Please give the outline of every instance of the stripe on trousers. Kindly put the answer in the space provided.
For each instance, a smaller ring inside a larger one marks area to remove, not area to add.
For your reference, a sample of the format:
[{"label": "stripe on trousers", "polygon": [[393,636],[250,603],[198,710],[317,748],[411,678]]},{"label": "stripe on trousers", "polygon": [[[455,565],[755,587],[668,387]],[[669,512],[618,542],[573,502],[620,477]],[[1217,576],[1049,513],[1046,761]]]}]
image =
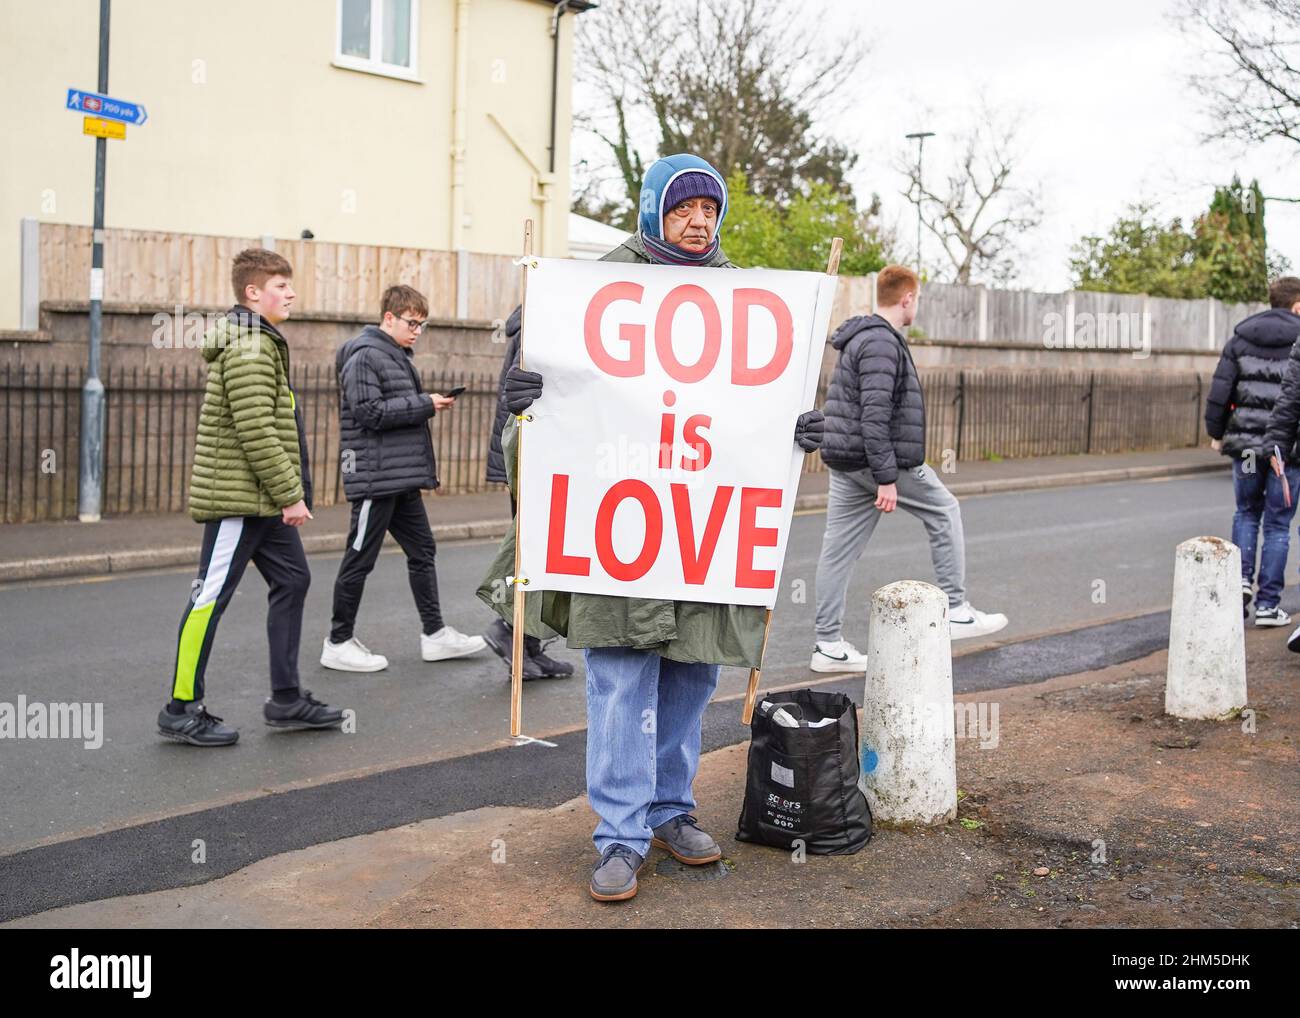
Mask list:
[{"label": "stripe on trousers", "polygon": [[174,680],[173,697],[179,700],[192,700],[194,696],[195,677],[216,601],[228,576],[231,563],[242,533],[244,522],[243,517],[230,517],[221,521],[199,594],[188,612],[180,637],[176,673]]},{"label": "stripe on trousers", "polygon": [[353,551],[361,551],[365,536],[372,500],[370,499],[365,499],[362,504],[358,519],[357,534],[352,546]]}]

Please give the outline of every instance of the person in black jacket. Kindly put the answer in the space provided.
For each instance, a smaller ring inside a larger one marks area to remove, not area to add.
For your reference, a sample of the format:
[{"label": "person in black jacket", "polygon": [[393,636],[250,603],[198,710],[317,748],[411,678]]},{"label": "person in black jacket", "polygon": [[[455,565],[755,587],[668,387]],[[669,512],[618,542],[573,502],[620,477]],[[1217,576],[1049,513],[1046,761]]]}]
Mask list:
[{"label": "person in black jacket", "polygon": [[[505,347],[504,355],[498,378],[498,398],[492,423],[486,472],[486,480],[490,483],[508,484],[508,480],[501,437],[502,431],[510,414],[504,400],[506,377],[511,368],[518,365],[521,330],[521,307],[517,306],[502,325]],[[515,508],[512,497],[512,518]]]},{"label": "person in black jacket", "polygon": [[[502,430],[511,415],[506,405],[506,387],[509,371],[518,366],[521,331],[521,308],[517,306],[504,324],[506,347],[499,376],[497,405],[492,424],[486,473],[487,481],[505,484],[508,480],[501,437]],[[526,681],[543,678],[566,678],[574,675],[574,665],[554,658],[546,654],[540,638],[526,634],[524,638],[524,658],[521,671],[522,679]],[[494,619],[483,635],[488,647],[502,659],[509,675],[512,665],[513,643],[513,627],[501,618]],[[515,517],[517,507],[512,493],[510,497],[511,519]]]},{"label": "person in black jacket", "polygon": [[481,636],[467,636],[442,622],[435,566],[436,547],[420,491],[438,487],[435,458],[428,423],[438,410],[449,410],[456,401],[451,397],[424,393],[411,351],[428,315],[428,303],[419,292],[408,286],[391,286],[383,294],[381,325],[366,327],[359,336],[342,344],[335,357],[340,390],[342,476],[352,515],[348,541],[334,587],[332,629],[323,646],[321,665],[338,670],[368,672],[386,668],[388,659],[370,651],[352,635],[365,581],[379,554],[386,533],[391,533],[406,554],[410,586],[422,621],[421,656],[426,662],[471,655],[487,645]]},{"label": "person in black jacket", "polygon": [[[1255,599],[1255,626],[1285,626],[1292,620],[1279,606],[1289,546],[1289,530],[1300,491],[1300,450],[1296,443],[1296,425],[1300,410],[1300,371],[1293,346],[1300,333],[1300,278],[1283,276],[1270,286],[1270,309],[1239,322],[1224,348],[1214,374],[1205,409],[1205,424],[1214,448],[1232,458],[1236,504],[1231,536],[1241,553],[1243,612]],[[1274,460],[1275,446],[1282,459],[1275,470],[1266,469],[1264,462]],[[1259,555],[1257,591],[1253,592],[1257,551]]]},{"label": "person in black jacket", "polygon": [[986,635],[1007,626],[1006,615],[979,612],[966,600],[964,542],[959,503],[925,463],[925,407],[918,374],[902,331],[914,321],[920,292],[918,277],[909,268],[894,265],[882,269],[877,280],[877,313],[847,319],[830,339],[839,356],[828,390],[821,455],[830,470],[826,529],[816,575],[816,644],[809,667],[816,672],[866,670],[866,657],[841,637],[846,595],[851,572],[881,516],[900,506],[919,518],[926,528],[939,585],[948,594],[950,633],[953,639]]}]

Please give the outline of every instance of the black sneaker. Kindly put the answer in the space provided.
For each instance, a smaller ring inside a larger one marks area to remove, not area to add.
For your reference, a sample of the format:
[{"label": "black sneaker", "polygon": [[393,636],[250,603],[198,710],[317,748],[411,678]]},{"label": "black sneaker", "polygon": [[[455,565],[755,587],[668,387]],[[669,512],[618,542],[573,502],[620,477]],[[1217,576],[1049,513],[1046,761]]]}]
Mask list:
[{"label": "black sneaker", "polygon": [[[547,675],[542,666],[537,660],[525,653],[521,671],[521,677],[522,681],[530,681],[552,677]],[[507,670],[509,674],[509,666]]]},{"label": "black sneaker", "polygon": [[571,677],[574,673],[574,666],[570,663],[554,659],[545,654],[545,647],[538,641],[531,638],[526,638],[526,650],[530,659],[540,670],[543,678],[552,678]]},{"label": "black sneaker", "polygon": [[482,635],[485,642],[490,649],[509,665],[512,653],[512,642],[513,636],[512,627],[501,618],[496,618]]},{"label": "black sneaker", "polygon": [[[538,679],[557,677],[565,677],[573,673],[572,667],[540,654],[540,641],[531,637],[525,637],[525,652],[522,665],[521,681],[532,681]],[[498,617],[482,635],[489,648],[500,657],[506,666],[507,674],[511,674],[513,654],[513,627]],[[537,648],[540,659],[529,652],[529,644]]]},{"label": "black sneaker", "polygon": [[302,690],[298,700],[290,704],[280,704],[269,698],[264,705],[263,711],[266,724],[273,727],[288,729],[320,729],[337,727],[341,725],[344,719],[342,710],[330,707],[314,698],[309,690]]},{"label": "black sneaker", "polygon": [[1300,653],[1300,627],[1298,627],[1288,636],[1287,645],[1289,651]]},{"label": "black sneaker", "polygon": [[202,702],[193,702],[187,705],[184,713],[178,715],[169,713],[165,708],[158,714],[158,735],[170,740],[205,747],[234,745],[240,736],[237,730],[222,723],[222,719],[209,713]]}]

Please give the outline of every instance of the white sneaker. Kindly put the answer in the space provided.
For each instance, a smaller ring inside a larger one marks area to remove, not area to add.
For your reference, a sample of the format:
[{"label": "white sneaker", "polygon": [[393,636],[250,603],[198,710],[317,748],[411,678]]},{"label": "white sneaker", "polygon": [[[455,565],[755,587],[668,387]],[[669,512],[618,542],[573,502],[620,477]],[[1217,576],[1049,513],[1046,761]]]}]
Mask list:
[{"label": "white sneaker", "polygon": [[1271,608],[1256,608],[1255,615],[1255,627],[1280,627],[1289,625],[1291,621],[1291,616],[1278,606]]},{"label": "white sneaker", "polygon": [[834,642],[817,643],[809,666],[812,671],[831,673],[853,671],[865,671],[867,667],[867,655],[858,652],[850,643],[842,639]]},{"label": "white sneaker", "polygon": [[445,626],[432,635],[421,634],[421,655],[423,660],[428,662],[466,656],[481,650],[487,646],[482,636],[468,636],[449,626]]},{"label": "white sneaker", "polygon": [[327,636],[324,642],[320,663],[324,667],[337,670],[357,672],[373,672],[385,669],[389,664],[384,656],[370,652],[361,642],[354,637],[342,643],[336,644],[331,642]]},{"label": "white sneaker", "polygon": [[953,640],[983,636],[998,632],[1008,624],[1008,618],[1002,613],[985,613],[974,609],[968,601],[950,610],[950,636]]}]

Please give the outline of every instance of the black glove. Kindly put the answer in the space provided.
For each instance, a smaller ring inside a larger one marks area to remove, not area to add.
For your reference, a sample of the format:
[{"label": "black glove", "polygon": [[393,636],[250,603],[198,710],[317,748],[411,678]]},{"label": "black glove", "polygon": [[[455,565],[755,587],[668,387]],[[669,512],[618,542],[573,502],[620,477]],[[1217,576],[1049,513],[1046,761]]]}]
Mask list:
[{"label": "black glove", "polygon": [[521,326],[521,304],[514,309],[504,324],[504,333],[506,337],[519,333]]},{"label": "black glove", "polygon": [[542,377],[540,373],[524,370],[514,365],[507,373],[504,388],[504,404],[512,414],[521,415],[542,393]]},{"label": "black glove", "polygon": [[800,415],[796,422],[794,438],[796,444],[806,453],[811,453],[819,449],[823,442],[825,426],[825,418],[820,410],[811,410]]}]

